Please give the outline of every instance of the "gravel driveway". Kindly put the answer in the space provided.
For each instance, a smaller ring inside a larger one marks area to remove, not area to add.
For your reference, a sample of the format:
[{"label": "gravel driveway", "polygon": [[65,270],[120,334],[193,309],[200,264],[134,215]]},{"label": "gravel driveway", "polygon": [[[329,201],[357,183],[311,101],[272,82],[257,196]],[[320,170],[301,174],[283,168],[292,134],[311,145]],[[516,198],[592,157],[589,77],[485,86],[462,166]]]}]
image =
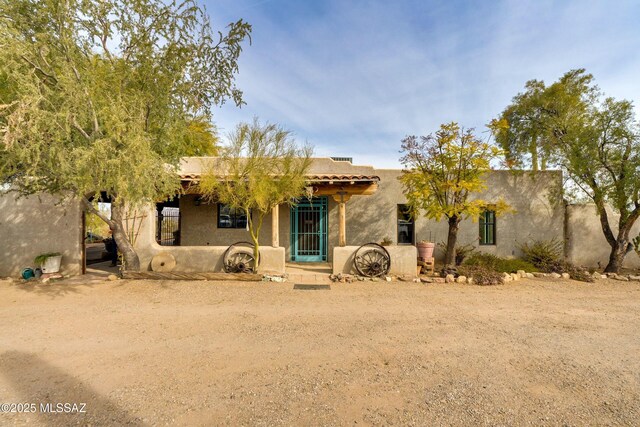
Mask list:
[{"label": "gravel driveway", "polygon": [[[332,290],[292,290],[292,283],[244,283],[123,281],[41,285],[0,283],[0,403],[36,403],[36,412],[25,414],[0,414],[0,424],[37,424],[262,425],[637,425],[640,417],[640,283],[602,280],[594,284],[528,279],[502,286],[484,287],[465,285],[370,282],[332,285]],[[85,403],[85,413],[43,413],[56,406],[40,407],[40,403]]]}]

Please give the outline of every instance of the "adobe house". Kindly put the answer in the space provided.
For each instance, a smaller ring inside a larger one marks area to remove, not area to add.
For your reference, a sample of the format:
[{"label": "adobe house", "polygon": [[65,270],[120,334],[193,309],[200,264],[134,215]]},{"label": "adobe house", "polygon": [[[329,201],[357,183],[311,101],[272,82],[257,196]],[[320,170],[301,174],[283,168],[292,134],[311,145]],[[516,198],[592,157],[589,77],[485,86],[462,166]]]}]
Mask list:
[{"label": "adobe house", "polygon": [[[283,273],[290,263],[330,263],[334,272],[353,272],[353,253],[362,245],[388,238],[394,243],[386,247],[391,255],[391,274],[416,274],[416,243],[422,240],[442,243],[447,237],[447,224],[420,217],[413,219],[407,216],[399,169],[382,169],[354,164],[347,158],[315,158],[309,171],[308,182],[313,191],[313,198],[300,200],[293,208],[283,204],[266,217],[259,240],[261,245],[261,271]],[[599,227],[599,220],[591,204],[565,205],[558,190],[562,184],[561,171],[518,171],[494,170],[486,174],[486,190],[478,196],[489,201],[502,197],[516,212],[496,217],[489,211],[474,221],[467,219],[462,222],[458,239],[459,245],[470,244],[478,250],[504,257],[518,257],[520,244],[533,240],[564,239],[566,258],[574,264],[595,267],[606,264],[609,248]],[[161,252],[169,253],[176,261],[175,272],[223,271],[223,254],[232,243],[250,240],[243,214],[218,203],[207,204],[196,194],[188,193],[148,209],[141,216],[135,244],[144,269],[150,269],[153,258]],[[17,276],[23,266],[32,266],[34,256],[43,252],[58,251],[63,253],[63,273],[74,275],[84,272],[83,241],[84,230],[82,208],[78,203],[70,202],[60,206],[52,196],[43,195],[17,200],[11,193],[0,196],[0,276]],[[179,171],[185,187],[197,181],[212,158],[184,158]],[[640,267],[639,258],[631,252],[624,263],[628,267]],[[442,258],[442,252],[436,249],[436,259]],[[638,234],[640,223],[631,234]]]},{"label": "adobe house", "polygon": [[[398,178],[402,171],[395,169],[376,169],[371,166],[354,165],[350,159],[315,158],[308,174],[308,182],[313,192],[313,198],[300,200],[295,206],[281,205],[266,217],[260,236],[262,271],[285,272],[287,263],[327,262],[332,264],[334,272],[353,272],[353,253],[362,245],[372,242],[380,243],[385,237],[394,243],[386,248],[391,255],[391,274],[415,274],[417,253],[414,245],[421,240],[441,242],[447,239],[447,224],[420,217],[413,219],[407,214],[406,201]],[[472,245],[482,251],[505,257],[518,256],[519,245],[530,240],[564,238],[564,205],[558,190],[563,182],[560,171],[527,172],[491,171],[486,175],[487,189],[478,196],[490,201],[502,197],[516,212],[497,217],[489,210],[477,221],[465,220],[461,225],[458,243]],[[150,215],[137,245],[143,265],[148,265],[156,254],[167,251],[176,258],[176,268],[187,271],[201,271],[203,262],[218,271],[222,270],[222,253],[233,243],[250,240],[244,214],[219,203],[205,203],[198,194],[185,194],[168,205],[160,204],[152,221]],[[179,173],[186,188],[197,182],[214,158],[184,158]],[[172,230],[168,238],[161,233],[165,207],[179,208],[178,230]]]}]

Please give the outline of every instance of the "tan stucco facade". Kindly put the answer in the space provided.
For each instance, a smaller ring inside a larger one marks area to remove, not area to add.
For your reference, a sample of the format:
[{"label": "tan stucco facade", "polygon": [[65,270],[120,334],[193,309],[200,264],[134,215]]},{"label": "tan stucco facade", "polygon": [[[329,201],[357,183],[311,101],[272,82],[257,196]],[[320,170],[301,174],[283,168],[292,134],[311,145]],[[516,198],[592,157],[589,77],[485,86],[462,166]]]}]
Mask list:
[{"label": "tan stucco facade", "polygon": [[[151,270],[152,258],[161,253],[169,254],[177,261],[173,271],[182,272],[218,272],[223,271],[223,256],[227,248],[232,242],[223,245],[219,245],[211,239],[207,241],[204,225],[200,226],[200,231],[205,232],[205,238],[199,241],[200,245],[178,246],[160,246],[155,239],[156,226],[155,211],[150,207],[141,213],[140,227],[136,230],[138,236],[135,243],[135,247],[140,259],[141,270]],[[258,273],[268,273],[281,274],[285,272],[285,261],[284,248],[276,248],[268,246],[260,247],[260,261]],[[205,220],[204,224],[207,218],[204,213],[195,215]]]},{"label": "tan stucco facade", "polygon": [[[460,227],[458,243],[474,245],[480,251],[492,253],[502,257],[516,257],[520,255],[519,245],[534,240],[564,239],[567,259],[575,264],[594,267],[606,265],[610,248],[604,238],[594,206],[586,204],[565,206],[558,191],[562,184],[562,174],[558,171],[524,172],[492,171],[486,174],[486,190],[478,196],[488,201],[496,201],[501,197],[515,211],[496,218],[496,245],[479,245],[479,223],[470,219],[464,220]],[[58,205],[58,199],[45,195],[18,199],[12,194],[1,194],[0,200],[0,276],[17,276],[23,267],[33,266],[33,258],[40,253],[58,251],[63,253],[63,273],[72,275],[82,273],[82,222],[83,214],[79,203],[70,200]],[[143,268],[147,270],[154,255],[167,250],[175,256],[179,271],[221,271],[223,251],[232,243],[251,240],[247,230],[217,227],[218,205],[198,202],[196,193],[180,196],[180,247],[159,246],[155,240],[156,213],[150,208],[136,244],[139,251]],[[406,202],[399,179],[402,171],[353,165],[349,162],[326,159],[315,159],[311,174],[340,177],[357,176],[376,177],[375,190],[367,195],[352,195],[345,204],[346,247],[356,248],[370,242],[380,242],[387,236],[397,245],[398,221],[397,206]],[[279,247],[272,246],[272,219],[269,213],[265,218],[260,235],[264,264],[261,271],[284,272],[286,262],[291,261],[291,207],[283,205],[279,207]],[[346,261],[352,253],[352,249],[339,249],[339,205],[332,196],[327,196],[327,261],[333,262],[336,247],[341,257],[335,270],[346,272],[349,268]],[[447,234],[447,223],[419,217],[415,222],[414,243],[423,240],[445,242]],[[183,163],[184,171],[194,179],[203,171],[203,160],[191,158]],[[629,253],[624,266],[640,268],[640,260],[635,253]],[[390,251],[409,259],[415,256],[412,246],[406,250]],[[409,271],[410,266],[392,262],[394,266]],[[442,259],[442,250],[436,249],[436,259]],[[632,232],[633,237],[640,232],[639,223]],[[617,217],[612,211],[609,217],[613,223]]]},{"label": "tan stucco facade", "polygon": [[[608,261],[611,249],[604,235],[596,209],[595,204],[571,204],[566,206],[567,220],[567,257],[570,262],[581,265],[604,268]],[[629,268],[640,268],[640,258],[633,250],[625,258],[623,266]],[[607,212],[610,224],[617,224],[620,215],[608,207]],[[632,238],[640,234],[640,225],[638,221],[632,229],[630,234]],[[618,231],[617,227],[611,227],[614,234]]]},{"label": "tan stucco facade", "polygon": [[[560,171],[528,172],[490,171],[486,177],[487,189],[477,197],[496,202],[501,196],[516,212],[497,217],[497,237],[495,246],[478,246],[479,224],[468,218],[461,225],[458,240],[460,244],[472,244],[480,250],[505,257],[519,256],[519,244],[535,239],[546,240],[554,238],[563,239],[565,232],[563,203],[557,191],[562,182]],[[381,242],[386,236],[397,244],[397,205],[406,203],[399,178],[401,174],[400,170],[370,168],[365,171],[379,177],[378,189],[373,195],[353,195],[346,204],[346,238],[348,246],[358,246],[371,242]],[[181,244],[198,246],[221,245],[250,240],[249,233],[244,229],[217,229],[217,204],[195,206],[196,195],[185,195],[180,200],[181,224]],[[448,223],[419,217],[416,221],[414,243],[423,239],[437,242],[446,241]],[[338,245],[338,204],[329,196],[328,201],[328,212],[327,259],[332,262],[334,250]],[[290,235],[290,207],[282,205],[279,210],[280,245],[286,249],[286,260],[291,260]],[[260,245],[271,245],[271,214],[265,218],[260,235]],[[441,253],[437,251],[435,256],[440,257]]]},{"label": "tan stucco facade", "polygon": [[67,275],[76,275],[82,273],[83,251],[82,211],[80,204],[74,201],[66,201],[60,204],[58,199],[48,195],[33,196],[17,199],[15,193],[2,193],[0,197],[0,276],[18,276],[23,268],[34,267],[34,258],[40,254],[54,252],[62,253],[61,273]]}]

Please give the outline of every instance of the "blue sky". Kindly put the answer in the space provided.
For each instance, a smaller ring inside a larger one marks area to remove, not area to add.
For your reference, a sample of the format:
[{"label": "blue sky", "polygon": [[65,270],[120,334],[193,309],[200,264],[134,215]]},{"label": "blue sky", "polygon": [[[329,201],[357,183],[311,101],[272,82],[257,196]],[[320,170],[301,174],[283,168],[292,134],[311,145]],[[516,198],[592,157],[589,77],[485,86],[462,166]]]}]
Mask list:
[{"label": "blue sky", "polygon": [[253,116],[281,124],[294,132],[297,139],[313,144],[317,156],[351,156],[355,163],[386,167],[398,167],[400,139],[409,134],[425,134],[435,131],[442,122],[456,121],[486,136],[484,125],[499,113],[523,87],[526,81],[535,78],[550,83],[572,68],[585,68],[594,75],[599,86],[608,95],[640,103],[640,1],[423,1],[207,0],[205,4],[216,28],[241,17],[253,25],[252,46],[247,46],[241,57],[237,84],[244,92],[247,105],[239,109],[230,104],[214,111],[214,119],[224,136],[238,121],[249,121]]}]

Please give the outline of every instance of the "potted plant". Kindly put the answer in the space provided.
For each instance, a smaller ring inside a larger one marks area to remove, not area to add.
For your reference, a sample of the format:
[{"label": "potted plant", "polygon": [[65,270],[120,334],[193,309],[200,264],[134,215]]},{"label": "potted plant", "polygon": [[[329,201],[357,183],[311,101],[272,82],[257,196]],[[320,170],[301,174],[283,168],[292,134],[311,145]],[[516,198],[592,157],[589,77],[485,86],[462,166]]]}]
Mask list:
[{"label": "potted plant", "polygon": [[382,246],[390,246],[394,243],[393,242],[390,237],[384,237],[384,238],[380,244]]},{"label": "potted plant", "polygon": [[51,252],[38,255],[34,260],[34,263],[42,268],[42,273],[55,273],[59,272],[62,258],[62,254],[58,252]]},{"label": "potted plant", "polygon": [[435,247],[435,243],[426,241],[427,240],[421,240],[417,245],[418,253],[420,258],[425,259],[432,258]]}]

